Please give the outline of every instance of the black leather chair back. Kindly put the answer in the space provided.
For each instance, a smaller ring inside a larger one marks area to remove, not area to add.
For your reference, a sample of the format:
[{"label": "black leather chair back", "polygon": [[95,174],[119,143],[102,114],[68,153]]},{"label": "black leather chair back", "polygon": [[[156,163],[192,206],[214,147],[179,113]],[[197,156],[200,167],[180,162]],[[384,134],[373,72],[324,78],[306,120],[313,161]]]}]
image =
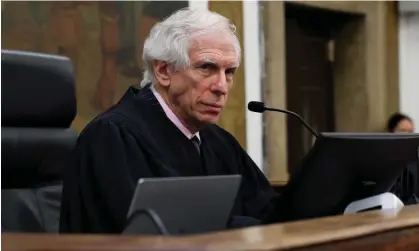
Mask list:
[{"label": "black leather chair back", "polygon": [[77,139],[77,133],[70,128],[77,111],[76,104],[74,76],[71,62],[68,58],[51,55],[18,51],[2,50],[2,125],[1,129],[2,145],[1,171],[2,175],[2,202],[1,206],[2,214],[2,232],[58,232],[62,184],[62,170]]}]

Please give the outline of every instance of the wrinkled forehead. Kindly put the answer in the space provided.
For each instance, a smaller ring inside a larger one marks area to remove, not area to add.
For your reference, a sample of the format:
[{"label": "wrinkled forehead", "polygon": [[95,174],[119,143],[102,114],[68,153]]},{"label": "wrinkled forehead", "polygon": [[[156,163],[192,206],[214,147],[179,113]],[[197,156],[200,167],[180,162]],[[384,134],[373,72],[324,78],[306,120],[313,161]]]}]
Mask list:
[{"label": "wrinkled forehead", "polygon": [[192,40],[189,50],[189,54],[191,65],[195,62],[210,63],[222,66],[231,67],[238,67],[240,63],[240,48],[238,43],[236,43],[234,37],[230,35],[224,36],[206,36],[202,37]]}]

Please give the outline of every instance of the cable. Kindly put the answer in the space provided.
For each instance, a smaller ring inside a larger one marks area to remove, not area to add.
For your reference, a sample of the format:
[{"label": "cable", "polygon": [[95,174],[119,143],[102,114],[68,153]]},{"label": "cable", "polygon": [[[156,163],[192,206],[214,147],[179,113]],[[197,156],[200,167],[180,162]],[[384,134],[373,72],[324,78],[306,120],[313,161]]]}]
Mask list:
[{"label": "cable", "polygon": [[140,209],[136,211],[128,218],[126,226],[128,226],[132,224],[138,217],[144,214],[146,214],[153,222],[158,229],[161,235],[170,235],[167,229],[162,221],[160,217],[154,210],[150,209]]}]

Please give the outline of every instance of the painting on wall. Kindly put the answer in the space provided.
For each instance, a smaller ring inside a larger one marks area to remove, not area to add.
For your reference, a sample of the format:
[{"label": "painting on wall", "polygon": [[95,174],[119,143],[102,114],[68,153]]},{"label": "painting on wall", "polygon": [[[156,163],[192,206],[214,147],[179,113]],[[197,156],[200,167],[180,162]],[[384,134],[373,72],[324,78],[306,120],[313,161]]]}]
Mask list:
[{"label": "painting on wall", "polygon": [[55,2],[22,1],[18,2],[1,2],[2,20],[2,49],[21,50],[57,54],[69,57],[72,61],[76,77],[78,114],[72,125],[77,131],[81,131],[90,120],[117,102],[130,85],[139,85],[142,77],[142,50],[144,41],[152,26],[177,10],[188,6],[188,1],[93,1]]}]

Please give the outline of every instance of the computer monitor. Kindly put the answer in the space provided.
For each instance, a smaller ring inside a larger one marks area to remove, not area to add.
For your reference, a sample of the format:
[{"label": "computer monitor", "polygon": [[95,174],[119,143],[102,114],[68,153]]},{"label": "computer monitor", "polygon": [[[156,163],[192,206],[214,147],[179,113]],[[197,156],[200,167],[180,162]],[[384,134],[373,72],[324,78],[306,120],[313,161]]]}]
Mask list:
[{"label": "computer monitor", "polygon": [[303,160],[301,166],[292,173],[289,182],[284,189],[278,204],[278,210],[275,221],[289,221],[343,214],[345,207],[353,201],[389,191],[406,166],[410,163],[415,162],[419,164],[418,156],[419,148],[419,134],[371,133],[321,133],[312,148]]},{"label": "computer monitor", "polygon": [[[230,214],[241,183],[241,175],[219,175],[215,176],[183,177],[151,178],[139,179],[128,213],[128,223],[123,234],[163,234],[174,235],[193,234],[214,231],[218,231],[226,229]],[[141,212],[137,217],[133,218],[137,212]]]}]

